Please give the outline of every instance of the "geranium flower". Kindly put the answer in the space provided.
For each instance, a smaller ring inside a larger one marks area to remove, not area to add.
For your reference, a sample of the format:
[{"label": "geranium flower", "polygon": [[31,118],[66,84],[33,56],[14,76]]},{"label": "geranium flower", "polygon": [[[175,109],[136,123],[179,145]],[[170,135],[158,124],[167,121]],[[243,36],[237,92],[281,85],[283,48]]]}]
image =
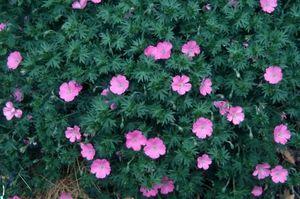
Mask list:
[{"label": "geranium flower", "polygon": [[281,165],[277,165],[276,167],[271,170],[270,174],[273,182],[276,183],[283,183],[287,181],[288,174],[288,170],[284,169]]},{"label": "geranium flower", "polygon": [[59,198],[60,199],[73,199],[71,193],[63,192],[62,192]]},{"label": "geranium flower", "polygon": [[235,125],[237,125],[241,123],[244,119],[244,115],[242,107],[238,106],[234,107],[230,107],[227,115],[227,120],[232,122]]},{"label": "geranium flower", "polygon": [[269,176],[270,174],[270,165],[267,163],[263,163],[261,164],[257,164],[255,168],[255,170],[252,175],[254,176],[258,176],[256,177],[260,180],[265,178]]},{"label": "geranium flower", "polygon": [[207,170],[212,162],[211,158],[208,156],[210,155],[204,154],[203,155],[197,158],[197,166],[200,170],[201,169]]},{"label": "geranium flower", "polygon": [[174,181],[165,176],[162,179],[161,183],[159,187],[160,187],[160,193],[163,194],[167,194],[173,192],[174,188],[175,188],[174,185]]},{"label": "geranium flower", "polygon": [[6,24],[4,23],[0,23],[0,32],[4,30],[6,28]]},{"label": "geranium flower", "polygon": [[102,2],[102,0],[90,0],[94,3],[97,4]]},{"label": "geranium flower", "polygon": [[80,142],[81,152],[82,157],[87,159],[88,160],[92,160],[94,158],[95,154],[95,150],[92,144],[88,143],[87,144],[81,143]]},{"label": "geranium flower", "polygon": [[283,124],[279,125],[277,125],[274,130],[274,140],[277,144],[278,143],[285,145],[290,138],[291,138],[291,134],[290,131],[289,131],[287,126]]},{"label": "geranium flower", "polygon": [[19,66],[23,59],[23,57],[22,57],[20,52],[19,51],[15,51],[11,53],[10,53],[7,59],[7,64],[8,68],[13,70],[17,68]]},{"label": "geranium flower", "polygon": [[84,9],[86,7],[88,0],[80,0],[78,1],[74,1],[72,4],[72,8],[75,9]]},{"label": "geranium flower", "polygon": [[22,113],[23,113],[21,109],[16,109],[13,104],[12,102],[8,101],[7,103],[6,101],[5,107],[3,109],[3,113],[7,120],[11,120],[14,117],[20,118],[22,117]]},{"label": "geranium flower", "polygon": [[21,89],[17,88],[17,90],[16,88],[13,94],[15,101],[21,102],[23,99],[23,94]]},{"label": "geranium flower", "polygon": [[145,56],[149,57],[153,57],[155,60],[164,59],[169,59],[171,55],[171,50],[173,46],[172,45],[170,42],[165,41],[163,42],[159,42],[156,47],[151,45],[147,47],[144,51]]},{"label": "geranium flower", "polygon": [[80,127],[76,125],[72,128],[73,127],[67,127],[67,131],[66,129],[65,134],[66,138],[68,138],[70,142],[80,141],[81,139]]},{"label": "geranium flower", "polygon": [[229,103],[226,101],[214,101],[214,103],[213,103],[216,108],[218,108],[221,115],[226,115],[229,111]]},{"label": "geranium flower", "polygon": [[205,78],[201,83],[199,90],[199,93],[200,91],[201,95],[206,96],[207,94],[211,94],[212,90],[212,83],[210,78]]},{"label": "geranium flower", "polygon": [[267,68],[264,75],[265,80],[269,82],[271,84],[275,84],[279,83],[282,79],[283,75],[282,70],[280,67],[276,66],[271,66]]},{"label": "geranium flower", "polygon": [[190,40],[192,41],[189,41],[185,44],[183,45],[181,49],[182,53],[183,53],[189,57],[191,58],[199,54],[200,54],[201,50],[199,46],[196,41]]},{"label": "geranium flower", "polygon": [[109,175],[111,171],[111,169],[109,161],[105,159],[98,159],[94,160],[91,166],[91,173],[95,174],[96,176],[96,178],[98,178],[102,179]]},{"label": "geranium flower", "polygon": [[257,197],[262,195],[263,191],[263,188],[260,186],[254,186],[251,192],[253,196]]},{"label": "geranium flower", "polygon": [[147,188],[142,186],[141,188],[140,186],[140,192],[142,192],[143,196],[148,197],[154,197],[158,194],[158,190],[159,186],[155,185],[151,188]]},{"label": "geranium flower", "polygon": [[144,151],[146,155],[153,159],[157,159],[158,158],[166,153],[166,147],[163,142],[160,138],[152,138],[147,140],[146,145],[144,148]]},{"label": "geranium flower", "polygon": [[124,93],[128,88],[129,86],[129,82],[126,78],[125,76],[121,75],[116,75],[118,76],[115,76],[111,79],[110,84],[110,91],[115,94],[120,95]]},{"label": "geranium flower", "polygon": [[146,145],[147,139],[142,133],[142,132],[138,130],[133,130],[135,131],[128,132],[126,135],[126,146],[127,148],[131,148],[135,151],[140,151],[142,146]]},{"label": "geranium flower", "polygon": [[263,11],[268,13],[272,13],[275,9],[277,6],[277,0],[260,0],[260,5]]},{"label": "geranium flower", "polygon": [[81,90],[82,90],[82,86],[74,81],[69,81],[64,83],[60,86],[59,91],[60,98],[67,102],[73,101],[74,100],[76,96],[78,96]]},{"label": "geranium flower", "polygon": [[199,118],[195,121],[197,122],[194,122],[192,130],[192,132],[196,134],[197,137],[201,139],[205,139],[206,137],[210,137],[212,135],[213,129],[213,125],[212,121],[206,118],[202,117]]},{"label": "geranium flower", "polygon": [[107,96],[109,93],[110,92],[108,88],[104,89],[103,89],[101,93],[102,96]]},{"label": "geranium flower", "polygon": [[184,75],[180,76],[178,75],[174,77],[173,78],[172,84],[171,87],[172,85],[172,90],[177,92],[179,95],[183,95],[187,92],[191,90],[192,85],[189,83],[189,79],[190,80],[188,76]]}]

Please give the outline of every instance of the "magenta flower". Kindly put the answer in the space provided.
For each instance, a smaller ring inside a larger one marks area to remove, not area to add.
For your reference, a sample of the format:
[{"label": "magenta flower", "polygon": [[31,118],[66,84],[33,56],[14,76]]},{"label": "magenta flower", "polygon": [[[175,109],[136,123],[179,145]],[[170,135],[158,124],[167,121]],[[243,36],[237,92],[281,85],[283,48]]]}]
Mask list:
[{"label": "magenta flower", "polygon": [[261,196],[263,192],[263,188],[260,186],[254,186],[251,192],[253,196],[257,197]]},{"label": "magenta flower", "polygon": [[72,8],[75,9],[84,9],[86,7],[88,0],[80,0],[78,1],[74,1],[72,4]]},{"label": "magenta flower", "polygon": [[142,133],[142,132],[138,130],[133,130],[135,131],[128,132],[126,135],[126,146],[129,150],[131,148],[135,151],[140,151],[142,146],[146,145],[147,139]]},{"label": "magenta flower", "polygon": [[244,115],[242,107],[238,106],[234,107],[230,107],[230,108],[227,115],[227,120],[232,122],[235,125],[237,125],[241,123],[244,119]]},{"label": "magenta flower", "polygon": [[11,120],[13,117],[20,118],[22,117],[22,113],[23,113],[21,109],[16,109],[13,104],[12,102],[8,101],[3,109],[3,113],[7,120]]},{"label": "magenta flower", "polygon": [[216,108],[219,108],[219,111],[221,115],[226,115],[229,111],[229,103],[226,101],[214,101],[214,103],[213,103]]},{"label": "magenta flower", "polygon": [[166,147],[161,139],[156,137],[157,138],[152,138],[147,140],[146,145],[144,148],[144,151],[146,155],[153,159],[157,159],[158,158],[166,153]]},{"label": "magenta flower", "polygon": [[170,42],[165,41],[163,42],[159,42],[156,47],[151,45],[147,47],[144,51],[145,56],[149,57],[153,57],[155,60],[164,59],[169,59],[171,55],[171,50],[173,46],[172,45]]},{"label": "magenta flower", "polygon": [[144,49],[144,55],[148,57],[153,57],[155,60],[156,56],[155,58],[156,53],[156,49],[157,50],[155,46],[150,45],[149,47],[148,45],[148,47]]},{"label": "magenta flower", "polygon": [[7,198],[10,199],[22,199],[18,196],[16,195],[12,197]]},{"label": "magenta flower", "polygon": [[257,164],[255,168],[255,170],[252,175],[254,176],[258,176],[256,177],[260,180],[265,178],[269,176],[270,174],[270,165],[267,163],[263,163],[261,164]]},{"label": "magenta flower", "polygon": [[154,197],[158,194],[158,190],[159,186],[155,185],[151,188],[141,187],[140,188],[140,192],[142,192],[143,196],[148,197]]},{"label": "magenta flower", "polygon": [[21,89],[17,88],[17,90],[16,88],[13,94],[15,101],[21,102],[23,99],[23,94]]},{"label": "magenta flower", "polygon": [[60,98],[67,102],[69,102],[74,100],[76,96],[78,96],[81,90],[82,90],[82,86],[74,81],[72,80],[73,81],[66,82],[61,85],[59,89],[59,92]]},{"label": "magenta flower", "polygon": [[15,51],[11,53],[10,53],[7,59],[7,64],[8,68],[13,70],[17,68],[19,66],[23,59],[23,57],[22,57],[20,52],[19,51]]},{"label": "magenta flower", "polygon": [[274,130],[274,140],[277,144],[278,143],[285,145],[290,138],[291,138],[291,134],[290,131],[289,131],[287,126],[283,124],[279,125],[277,125]]},{"label": "magenta flower", "polygon": [[102,89],[101,95],[103,96],[107,96],[109,93],[110,92],[108,88],[107,88],[103,90]]},{"label": "magenta flower", "polygon": [[91,173],[95,174],[96,176],[96,178],[98,178],[102,179],[109,175],[111,171],[110,162],[105,159],[97,159],[95,160],[94,160],[91,166]]},{"label": "magenta flower", "polygon": [[88,160],[92,160],[94,158],[95,154],[95,150],[92,144],[88,143],[87,144],[81,143],[80,142],[81,152],[82,157],[87,159]]},{"label": "magenta flower", "polygon": [[277,165],[276,167],[271,170],[270,174],[273,182],[275,183],[279,183],[279,182],[283,183],[287,181],[288,174],[288,170],[283,168],[281,165]]},{"label": "magenta flower", "polygon": [[282,70],[280,67],[276,66],[271,66],[267,68],[264,75],[265,80],[271,84],[275,84],[279,83],[282,79],[283,75]]},{"label": "magenta flower", "polygon": [[73,127],[67,127],[67,131],[66,129],[65,134],[66,138],[68,138],[70,142],[74,143],[76,141],[80,141],[81,139],[80,127],[76,125],[72,128]]},{"label": "magenta flower", "polygon": [[167,194],[173,192],[174,188],[175,188],[174,185],[174,181],[165,176],[162,179],[161,183],[159,187],[160,187],[160,193],[163,194]]},{"label": "magenta flower", "polygon": [[200,170],[201,169],[207,170],[212,162],[211,158],[208,156],[210,155],[204,154],[203,155],[198,157],[197,160],[197,166]]},{"label": "magenta flower", "polygon": [[188,76],[184,75],[180,76],[178,75],[174,77],[173,78],[172,84],[171,87],[172,85],[172,90],[177,92],[179,95],[183,95],[187,92],[191,90],[192,85],[189,83],[189,79],[190,80]]},{"label": "magenta flower", "polygon": [[4,23],[0,23],[0,32],[4,30],[6,28],[6,24]]},{"label": "magenta flower", "polygon": [[181,51],[183,53],[189,57],[191,58],[199,54],[200,54],[201,50],[199,46],[196,41],[190,40],[192,41],[189,41],[185,44],[182,46]]},{"label": "magenta flower", "polygon": [[124,93],[128,88],[129,86],[129,82],[126,78],[125,76],[121,75],[116,75],[118,76],[115,76],[111,79],[110,84],[110,91],[115,94],[120,95]]},{"label": "magenta flower", "polygon": [[205,139],[206,137],[210,137],[212,135],[213,129],[213,125],[212,121],[206,118],[202,117],[199,118],[195,121],[197,122],[194,122],[192,130],[193,133],[196,134],[197,137],[201,139]]},{"label": "magenta flower", "polygon": [[212,90],[212,82],[210,78],[205,78],[201,83],[199,90],[199,93],[200,91],[201,95],[206,96],[207,94],[211,94]]},{"label": "magenta flower", "polygon": [[60,199],[73,199],[71,193],[63,192],[62,192],[59,198]]},{"label": "magenta flower", "polygon": [[275,9],[277,6],[277,0],[260,0],[260,5],[263,11],[268,13],[272,13]]}]

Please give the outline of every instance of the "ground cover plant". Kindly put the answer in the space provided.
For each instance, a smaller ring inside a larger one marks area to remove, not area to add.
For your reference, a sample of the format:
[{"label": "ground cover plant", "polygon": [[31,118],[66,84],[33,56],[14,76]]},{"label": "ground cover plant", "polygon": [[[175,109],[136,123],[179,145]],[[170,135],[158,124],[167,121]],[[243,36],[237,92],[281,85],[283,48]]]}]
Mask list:
[{"label": "ground cover plant", "polygon": [[169,198],[216,198],[220,199],[239,198],[277,198],[284,193],[299,198],[300,172],[298,153],[300,148],[300,68],[299,42],[300,18],[300,0],[95,0],[11,0],[0,2],[0,103],[1,107],[0,126],[0,181],[2,198],[58,198],[62,199],[79,198],[141,198],[146,197]]}]

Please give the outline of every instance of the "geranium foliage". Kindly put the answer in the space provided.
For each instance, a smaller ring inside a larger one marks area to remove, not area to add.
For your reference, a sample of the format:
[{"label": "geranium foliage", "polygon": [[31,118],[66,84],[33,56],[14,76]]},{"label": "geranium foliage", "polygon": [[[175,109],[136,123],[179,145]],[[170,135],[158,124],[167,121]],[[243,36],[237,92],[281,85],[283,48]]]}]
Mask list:
[{"label": "geranium foliage", "polygon": [[[1,123],[0,128],[1,185],[5,190],[4,198],[15,195],[32,198],[50,188],[59,180],[71,175],[91,198],[159,197],[178,198],[249,198],[253,195],[271,199],[277,194],[300,184],[299,165],[287,161],[282,154],[286,150],[300,148],[299,130],[300,126],[300,70],[299,35],[300,1],[266,0],[97,0],[90,1],[53,0],[11,0],[0,3],[0,86]],[[73,193],[63,193],[66,197]]]}]

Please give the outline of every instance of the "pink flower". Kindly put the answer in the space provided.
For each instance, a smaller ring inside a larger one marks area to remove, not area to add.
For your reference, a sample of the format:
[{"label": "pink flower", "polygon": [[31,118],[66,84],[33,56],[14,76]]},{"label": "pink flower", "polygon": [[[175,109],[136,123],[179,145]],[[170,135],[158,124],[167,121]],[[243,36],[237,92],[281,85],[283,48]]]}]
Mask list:
[{"label": "pink flower", "polygon": [[0,23],[0,32],[4,30],[6,28],[6,24],[4,23]]},{"label": "pink flower", "polygon": [[110,106],[111,111],[112,110],[115,110],[117,107],[116,103],[112,103]]},{"label": "pink flower", "polygon": [[129,86],[129,82],[126,78],[125,76],[121,75],[116,75],[118,76],[115,76],[111,79],[110,84],[110,91],[115,94],[120,95],[124,93],[128,88]]},{"label": "pink flower", "polygon": [[71,193],[63,192],[62,192],[59,198],[60,199],[73,199]]},{"label": "pink flower", "polygon": [[11,53],[10,53],[7,59],[7,64],[8,68],[13,70],[17,68],[19,66],[23,59],[23,57],[22,57],[20,52],[19,51],[15,51]]},{"label": "pink flower", "polygon": [[84,9],[86,7],[87,3],[88,0],[80,0],[78,1],[74,1],[72,4],[72,8],[75,9]]},{"label": "pink flower", "polygon": [[128,132],[126,135],[126,146],[129,150],[131,148],[135,151],[140,151],[142,146],[146,145],[147,140],[145,136],[143,135],[141,131],[137,130],[133,130],[135,131]]},{"label": "pink flower", "polygon": [[206,94],[211,94],[212,90],[212,83],[210,78],[205,78],[202,82],[199,89],[200,93],[204,96],[208,95]]},{"label": "pink flower", "polygon": [[160,185],[160,190],[161,194],[167,194],[173,192],[174,188],[175,188],[174,185],[174,181],[165,176],[164,178],[163,176],[163,178]]},{"label": "pink flower", "polygon": [[185,44],[182,46],[181,51],[183,53],[189,57],[191,58],[197,55],[201,52],[201,50],[199,46],[196,41],[190,40],[192,41],[189,41]]},{"label": "pink flower", "polygon": [[158,190],[159,186],[155,185],[151,188],[141,187],[140,188],[140,192],[144,193],[143,194],[143,196],[148,197],[153,197],[157,195],[158,194]]},{"label": "pink flower", "polygon": [[81,151],[81,153],[82,157],[87,159],[88,160],[92,160],[94,158],[95,154],[95,150],[92,144],[88,143],[89,144],[80,143]]},{"label": "pink flower", "polygon": [[68,138],[70,142],[80,141],[81,139],[80,127],[76,125],[72,128],[73,127],[67,127],[67,131],[66,129],[65,134],[66,138]]},{"label": "pink flower", "polygon": [[154,58],[155,58],[156,52],[156,47],[151,45],[149,46],[146,48],[145,48],[144,52],[145,56],[150,57],[150,56]]},{"label": "pink flower", "polygon": [[260,5],[263,11],[268,13],[272,13],[275,9],[277,6],[277,0],[260,0]]},{"label": "pink flower", "polygon": [[209,166],[212,162],[211,158],[206,154],[202,154],[204,155],[198,157],[197,160],[197,166],[200,170],[201,168],[205,170],[206,170],[210,167]]},{"label": "pink flower", "polygon": [[98,178],[102,179],[109,175],[111,171],[110,162],[105,159],[97,159],[95,160],[94,160],[91,166],[91,173],[95,174],[96,176],[96,178]]},{"label": "pink flower", "polygon": [[160,155],[164,155],[166,152],[166,147],[161,139],[156,137],[157,138],[152,138],[147,140],[146,145],[144,148],[144,151],[146,155],[153,159],[155,159],[159,158]]},{"label": "pink flower", "polygon": [[101,92],[102,97],[103,96],[107,96],[109,93],[109,89],[107,88],[105,89]]},{"label": "pink flower", "polygon": [[18,196],[16,195],[12,197],[7,198],[10,199],[22,199]]},{"label": "pink flower", "polygon": [[228,113],[229,109],[229,103],[226,101],[214,101],[214,103],[213,103],[216,108],[219,108],[219,111],[221,115],[226,115]]},{"label": "pink flower", "polygon": [[260,186],[254,186],[251,192],[253,196],[257,197],[261,195],[262,195],[263,191],[262,187]]},{"label": "pink flower", "polygon": [[96,4],[101,3],[102,0],[91,0],[92,2]]},{"label": "pink flower", "polygon": [[279,183],[279,182],[283,183],[287,180],[288,174],[288,170],[284,169],[281,165],[277,165],[276,167],[272,169],[270,174],[273,182],[275,183]]},{"label": "pink flower", "polygon": [[21,118],[22,116],[22,110],[18,109],[15,108],[12,102],[8,101],[3,109],[3,113],[7,120],[11,120],[14,117]]},{"label": "pink flower", "polygon": [[213,129],[213,125],[212,121],[206,118],[202,117],[199,118],[195,121],[197,122],[194,122],[192,130],[192,132],[196,134],[197,137],[201,139],[205,139],[206,137],[210,137],[212,135]]},{"label": "pink flower", "polygon": [[230,108],[227,115],[227,120],[232,122],[235,125],[237,125],[241,123],[244,119],[244,115],[242,107],[238,106],[234,107],[230,107]]},{"label": "pink flower", "polygon": [[278,143],[285,145],[290,138],[291,138],[291,134],[290,131],[289,131],[287,126],[283,124],[279,125],[277,125],[274,130],[274,140],[277,144]]},{"label": "pink flower", "polygon": [[258,176],[256,177],[260,180],[265,178],[269,176],[270,174],[270,165],[267,163],[263,163],[261,164],[257,164],[255,168],[255,170],[252,175],[254,176]]},{"label": "pink flower", "polygon": [[188,76],[184,75],[180,76],[178,75],[174,77],[173,76],[173,81],[171,87],[172,85],[172,90],[178,92],[179,95],[183,95],[187,92],[191,90],[192,85],[189,83],[189,79],[190,80]]},{"label": "pink flower", "polygon": [[21,102],[23,99],[23,94],[21,89],[17,88],[17,90],[16,88],[13,94],[15,100],[19,102]]},{"label": "pink flower", "polygon": [[171,55],[171,50],[173,46],[172,45],[170,42],[165,41],[163,42],[159,42],[156,47],[151,45],[147,47],[144,51],[145,56],[150,57],[150,56],[154,58],[155,60],[164,59],[169,59]]},{"label": "pink flower", "polygon": [[282,70],[280,67],[276,66],[271,66],[267,68],[264,75],[265,80],[269,82],[271,84],[275,84],[279,83],[282,79],[283,75]]},{"label": "pink flower", "polygon": [[76,96],[78,96],[80,91],[82,90],[82,86],[74,81],[69,81],[68,83],[66,82],[61,85],[59,89],[59,92],[60,98],[67,102],[73,101],[74,100]]}]

